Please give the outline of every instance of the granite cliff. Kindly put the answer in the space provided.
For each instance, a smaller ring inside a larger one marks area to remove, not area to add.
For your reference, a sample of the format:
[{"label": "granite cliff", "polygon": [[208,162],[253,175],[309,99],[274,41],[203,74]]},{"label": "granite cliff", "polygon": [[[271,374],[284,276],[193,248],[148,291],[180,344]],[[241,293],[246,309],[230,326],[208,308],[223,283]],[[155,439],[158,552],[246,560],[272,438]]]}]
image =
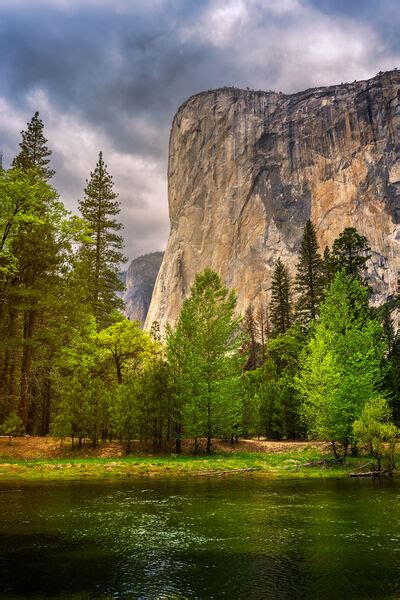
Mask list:
[{"label": "granite cliff", "polygon": [[385,300],[395,292],[400,260],[400,70],[380,74],[369,80],[311,89],[291,95],[279,93],[226,88],[201,93],[190,98],[180,107],[174,119],[170,136],[168,178],[171,231],[147,316],[146,327],[156,320],[163,326],[176,320],[182,303],[197,272],[208,266],[218,271],[226,283],[236,289],[238,296],[238,310],[243,311],[249,303],[268,296],[274,263],[279,255],[294,272],[303,226],[309,217],[316,224],[321,251],[330,244],[346,226],[354,226],[369,239],[372,250],[369,274],[376,302]]},{"label": "granite cliff", "polygon": [[163,252],[156,252],[144,255],[132,260],[126,274],[125,287],[126,285],[126,291],[124,295],[125,309],[125,314],[130,320],[144,323],[150,303],[154,286],[163,256]]}]

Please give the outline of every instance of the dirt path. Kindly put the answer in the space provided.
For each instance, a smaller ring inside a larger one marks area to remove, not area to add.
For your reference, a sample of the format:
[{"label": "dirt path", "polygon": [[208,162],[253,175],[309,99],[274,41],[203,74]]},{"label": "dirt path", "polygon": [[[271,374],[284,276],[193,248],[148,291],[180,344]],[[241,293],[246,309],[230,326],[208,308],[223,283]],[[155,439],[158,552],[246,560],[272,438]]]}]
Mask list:
[{"label": "dirt path", "polygon": [[[23,459],[68,458],[72,457],[87,458],[95,457],[108,458],[114,458],[126,455],[123,443],[115,442],[101,444],[96,448],[92,448],[88,440],[81,450],[72,450],[70,440],[66,440],[61,448],[59,439],[50,437],[35,437],[13,438],[10,446],[7,437],[0,437],[0,459]],[[328,444],[321,442],[289,441],[271,441],[250,439],[240,441],[236,444],[214,441],[214,451],[220,451],[229,453],[248,452],[262,452],[276,454],[298,451],[308,448],[316,448],[321,451],[326,448]],[[131,453],[135,455],[146,456],[152,456],[154,452],[134,441]],[[188,440],[183,445],[184,454],[190,454],[192,450],[192,442]],[[159,454],[170,454],[165,451]]]}]

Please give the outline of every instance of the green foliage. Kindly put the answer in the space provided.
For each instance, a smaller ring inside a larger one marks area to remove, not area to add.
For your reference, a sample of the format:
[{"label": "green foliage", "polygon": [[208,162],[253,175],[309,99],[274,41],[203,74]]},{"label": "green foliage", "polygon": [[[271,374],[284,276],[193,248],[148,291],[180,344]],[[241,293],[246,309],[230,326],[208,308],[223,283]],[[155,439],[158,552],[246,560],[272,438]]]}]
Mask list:
[{"label": "green foliage", "polygon": [[127,441],[127,454],[131,449],[131,441],[137,433],[139,429],[139,398],[141,389],[139,384],[135,379],[131,379],[126,383],[119,386],[114,392],[114,401],[111,410],[113,427],[120,438]]},{"label": "green foliage", "polygon": [[308,220],[305,226],[303,236],[301,243],[300,254],[297,265],[296,284],[297,297],[296,310],[296,316],[302,323],[307,324],[316,318],[319,312],[319,306],[323,296],[324,281],[323,262],[319,250],[316,234],[316,229],[312,222]]},{"label": "green foliage", "polygon": [[[298,325],[293,325],[291,283],[285,264],[278,258],[274,272],[270,310],[273,336],[271,340],[268,310],[264,303],[248,307],[242,323],[235,315],[236,297],[210,268],[198,274],[181,312],[176,328],[167,328],[165,342],[157,322],[149,334],[122,317],[121,283],[122,241],[118,219],[120,208],[102,153],[86,185],[84,198],[80,202],[81,218],[69,215],[48,181],[54,172],[48,167],[50,153],[37,112],[22,135],[21,150],[9,171],[0,169],[0,418],[6,429],[18,431],[21,423],[28,433],[48,434],[49,430],[62,438],[70,436],[80,444],[89,437],[93,445],[117,435],[131,447],[131,440],[137,438],[159,450],[174,440],[179,451],[183,437],[193,437],[196,449],[204,436],[210,453],[212,436],[233,440],[240,435],[264,435],[275,438],[294,438],[304,434],[299,418],[301,413],[311,435],[346,445],[354,440],[353,421],[359,418],[365,404],[383,390],[394,407],[396,419],[400,414],[400,344],[392,323],[390,306],[374,312],[368,307],[368,292],[362,285],[369,253],[367,240],[353,228],[346,228],[321,260],[313,224],[306,222],[296,276]],[[320,308],[323,287],[329,285],[328,295]],[[372,411],[371,419],[381,423],[381,417]]]},{"label": "green foliage", "polygon": [[348,445],[354,441],[352,424],[360,415],[364,405],[375,396],[382,383],[383,375],[383,361],[386,348],[382,336],[382,329],[378,321],[372,318],[368,303],[368,295],[357,279],[350,279],[343,270],[336,275],[327,293],[325,300],[321,306],[320,319],[315,325],[302,360],[302,367],[296,382],[297,388],[303,399],[302,414],[310,435],[322,439],[331,440],[335,450],[337,442],[341,444],[346,452]]},{"label": "green foliage", "polygon": [[230,411],[229,400],[230,379],[240,374],[239,350],[241,343],[239,332],[239,320],[233,317],[236,304],[236,295],[223,285],[218,275],[209,269],[197,275],[189,297],[184,302],[175,332],[169,329],[167,336],[167,356],[170,364],[173,381],[175,413],[175,435],[179,439],[183,426],[186,432],[195,438],[203,436],[207,437],[207,452],[211,451],[211,440],[217,431],[224,431],[225,435],[230,435],[237,424],[235,411]]},{"label": "green foliage", "polygon": [[365,236],[360,235],[354,227],[347,227],[333,243],[332,250],[330,258],[331,262],[331,267],[336,272],[342,270],[350,277],[359,279],[361,283],[365,283],[365,271],[367,262],[370,258],[368,242]]},{"label": "green foliage", "polygon": [[245,335],[245,348],[248,349],[249,359],[246,368],[250,370],[254,369],[258,366],[259,360],[259,350],[257,340],[257,325],[253,307],[251,303],[246,309],[242,324],[242,328]]},{"label": "green foliage", "polygon": [[335,266],[332,259],[332,255],[331,251],[329,247],[325,247],[322,260],[322,274],[323,286],[324,290],[328,289],[335,276],[336,272]]},{"label": "green foliage", "polygon": [[1,433],[10,437],[15,436],[22,435],[24,432],[24,427],[22,421],[19,416],[15,413],[11,413],[5,420],[0,427]]},{"label": "green foliage", "polygon": [[39,113],[36,111],[31,120],[27,125],[27,131],[21,131],[22,139],[21,143],[19,144],[21,149],[19,154],[13,159],[12,167],[26,171],[32,169],[37,171],[42,180],[47,180],[54,176],[54,171],[48,167],[50,157],[52,153],[46,146],[48,140],[44,137],[43,130],[44,126],[42,121],[39,117]]},{"label": "green foliage", "polygon": [[57,194],[40,176],[35,170],[25,171],[14,169],[8,171],[4,170],[0,171],[0,266],[0,280],[2,284],[4,295],[4,285],[8,283],[7,276],[18,273],[18,266],[21,259],[18,255],[22,250],[21,246],[28,243],[27,234],[33,235],[38,231],[37,239],[42,236],[43,227],[51,221],[54,215],[61,212],[61,205],[56,202]]},{"label": "green foliage", "polygon": [[271,307],[271,321],[273,328],[273,332],[276,334],[281,334],[285,333],[292,323],[291,286],[289,275],[286,267],[283,263],[280,258],[278,258],[273,275],[271,287],[272,287],[270,309]]},{"label": "green foliage", "polygon": [[91,174],[86,186],[84,199],[79,202],[80,211],[88,227],[88,239],[81,245],[80,260],[77,264],[77,270],[79,274],[83,292],[82,301],[88,304],[98,323],[103,327],[111,324],[110,314],[117,309],[123,309],[123,301],[117,296],[117,292],[123,291],[124,287],[119,276],[120,264],[125,261],[122,251],[123,244],[122,237],[118,233],[123,226],[114,218],[120,213],[120,203],[116,201],[117,195],[114,191],[112,177],[107,171],[107,167],[100,152],[98,161],[94,170]]},{"label": "green foliage", "polygon": [[303,431],[299,422],[299,397],[295,382],[299,369],[300,358],[306,339],[305,334],[297,323],[285,332],[268,341],[265,360],[261,367],[251,371],[245,372],[242,376],[242,399],[240,428],[244,435],[261,435],[271,439],[293,439],[299,437]]},{"label": "green foliage", "polygon": [[0,253],[0,353],[2,352],[2,375],[0,385],[0,397],[3,401],[4,412],[17,411],[29,433],[33,433],[33,424],[29,417],[35,411],[30,409],[33,399],[33,370],[51,352],[50,347],[54,340],[51,324],[58,317],[63,300],[61,290],[65,291],[65,284],[74,243],[79,239],[81,223],[77,218],[71,218],[58,199],[56,192],[45,182],[37,169],[20,170],[0,171],[0,192],[2,199],[0,211],[0,233],[2,246]]},{"label": "green foliage", "polygon": [[[66,415],[69,423],[69,436],[81,438],[88,436],[92,438],[94,445],[97,440],[99,401],[98,395],[99,389],[98,377],[102,372],[102,364],[103,354],[96,342],[97,335],[95,322],[93,318],[86,321],[79,330],[71,331],[69,343],[60,350],[55,363],[56,368],[53,374],[54,387],[58,394],[58,414]],[[64,434],[68,433],[64,430]]]},{"label": "green foliage", "polygon": [[386,468],[390,469],[394,468],[394,453],[396,441],[399,433],[397,428],[392,421],[392,412],[386,399],[381,397],[377,397],[368,401],[363,408],[359,419],[356,420],[353,425],[354,435],[361,445],[368,447],[372,455],[377,461],[377,465],[379,472],[381,469],[382,461],[385,457],[386,464]]},{"label": "green foliage", "polygon": [[69,415],[65,412],[61,412],[55,416],[52,422],[50,430],[51,435],[61,438],[61,443],[65,437],[70,436],[72,432],[71,429],[71,421]]},{"label": "green foliage", "polygon": [[400,338],[398,332],[394,340],[391,352],[387,355],[387,362],[388,368],[386,373],[385,384],[390,401],[394,414],[395,421],[399,426],[400,420]]},{"label": "green foliage", "polygon": [[98,333],[97,338],[97,343],[100,348],[104,349],[104,356],[109,358],[115,370],[116,380],[120,385],[127,374],[136,373],[155,346],[148,334],[142,330],[138,322],[131,322],[127,319],[121,319],[121,320]]}]

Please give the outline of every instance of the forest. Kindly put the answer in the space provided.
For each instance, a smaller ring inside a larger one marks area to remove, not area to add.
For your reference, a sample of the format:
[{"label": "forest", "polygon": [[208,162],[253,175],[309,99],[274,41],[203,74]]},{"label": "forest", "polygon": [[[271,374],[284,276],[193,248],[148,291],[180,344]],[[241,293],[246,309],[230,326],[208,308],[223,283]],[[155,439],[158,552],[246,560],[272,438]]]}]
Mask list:
[{"label": "forest", "polygon": [[336,459],[365,445],[378,460],[392,466],[400,416],[400,341],[393,318],[398,302],[397,297],[378,307],[366,274],[370,251],[368,240],[353,227],[346,227],[330,247],[320,251],[315,226],[310,220],[305,224],[295,275],[279,257],[275,263],[270,300],[250,305],[243,316],[237,315],[235,291],[225,286],[216,272],[207,269],[197,275],[176,324],[162,332],[155,321],[149,333],[123,316],[121,269],[124,260],[117,192],[101,153],[84,186],[77,216],[68,212],[51,183],[54,172],[50,167],[50,152],[38,112],[21,133],[20,151],[9,169],[0,169],[0,426],[2,434],[68,437],[74,447],[119,439],[125,443],[128,454],[135,439],[155,450],[168,449],[181,453],[183,440],[193,440],[193,453],[211,453],[216,437],[235,444],[240,438],[263,437],[270,439],[316,439],[329,441]]}]

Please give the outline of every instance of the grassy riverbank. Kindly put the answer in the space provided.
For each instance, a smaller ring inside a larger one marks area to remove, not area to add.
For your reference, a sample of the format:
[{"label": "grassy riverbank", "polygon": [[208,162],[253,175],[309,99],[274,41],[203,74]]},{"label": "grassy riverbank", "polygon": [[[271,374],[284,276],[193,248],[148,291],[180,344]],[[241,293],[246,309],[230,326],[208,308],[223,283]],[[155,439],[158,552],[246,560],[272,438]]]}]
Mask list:
[{"label": "grassy riverbank", "polygon": [[288,442],[259,442],[246,440],[232,447],[219,444],[211,456],[186,454],[177,456],[173,454],[151,455],[143,449],[136,448],[134,455],[122,456],[118,445],[105,445],[93,450],[88,448],[73,452],[69,447],[60,448],[49,439],[45,442],[32,439],[25,441],[13,440],[12,445],[0,444],[0,480],[37,480],[50,481],[61,480],[125,478],[143,476],[211,476],[246,475],[285,478],[344,477],[369,461],[367,457],[348,458],[345,465],[333,465],[325,464],[307,467],[308,463],[319,461],[330,457],[329,449],[323,444]]}]

